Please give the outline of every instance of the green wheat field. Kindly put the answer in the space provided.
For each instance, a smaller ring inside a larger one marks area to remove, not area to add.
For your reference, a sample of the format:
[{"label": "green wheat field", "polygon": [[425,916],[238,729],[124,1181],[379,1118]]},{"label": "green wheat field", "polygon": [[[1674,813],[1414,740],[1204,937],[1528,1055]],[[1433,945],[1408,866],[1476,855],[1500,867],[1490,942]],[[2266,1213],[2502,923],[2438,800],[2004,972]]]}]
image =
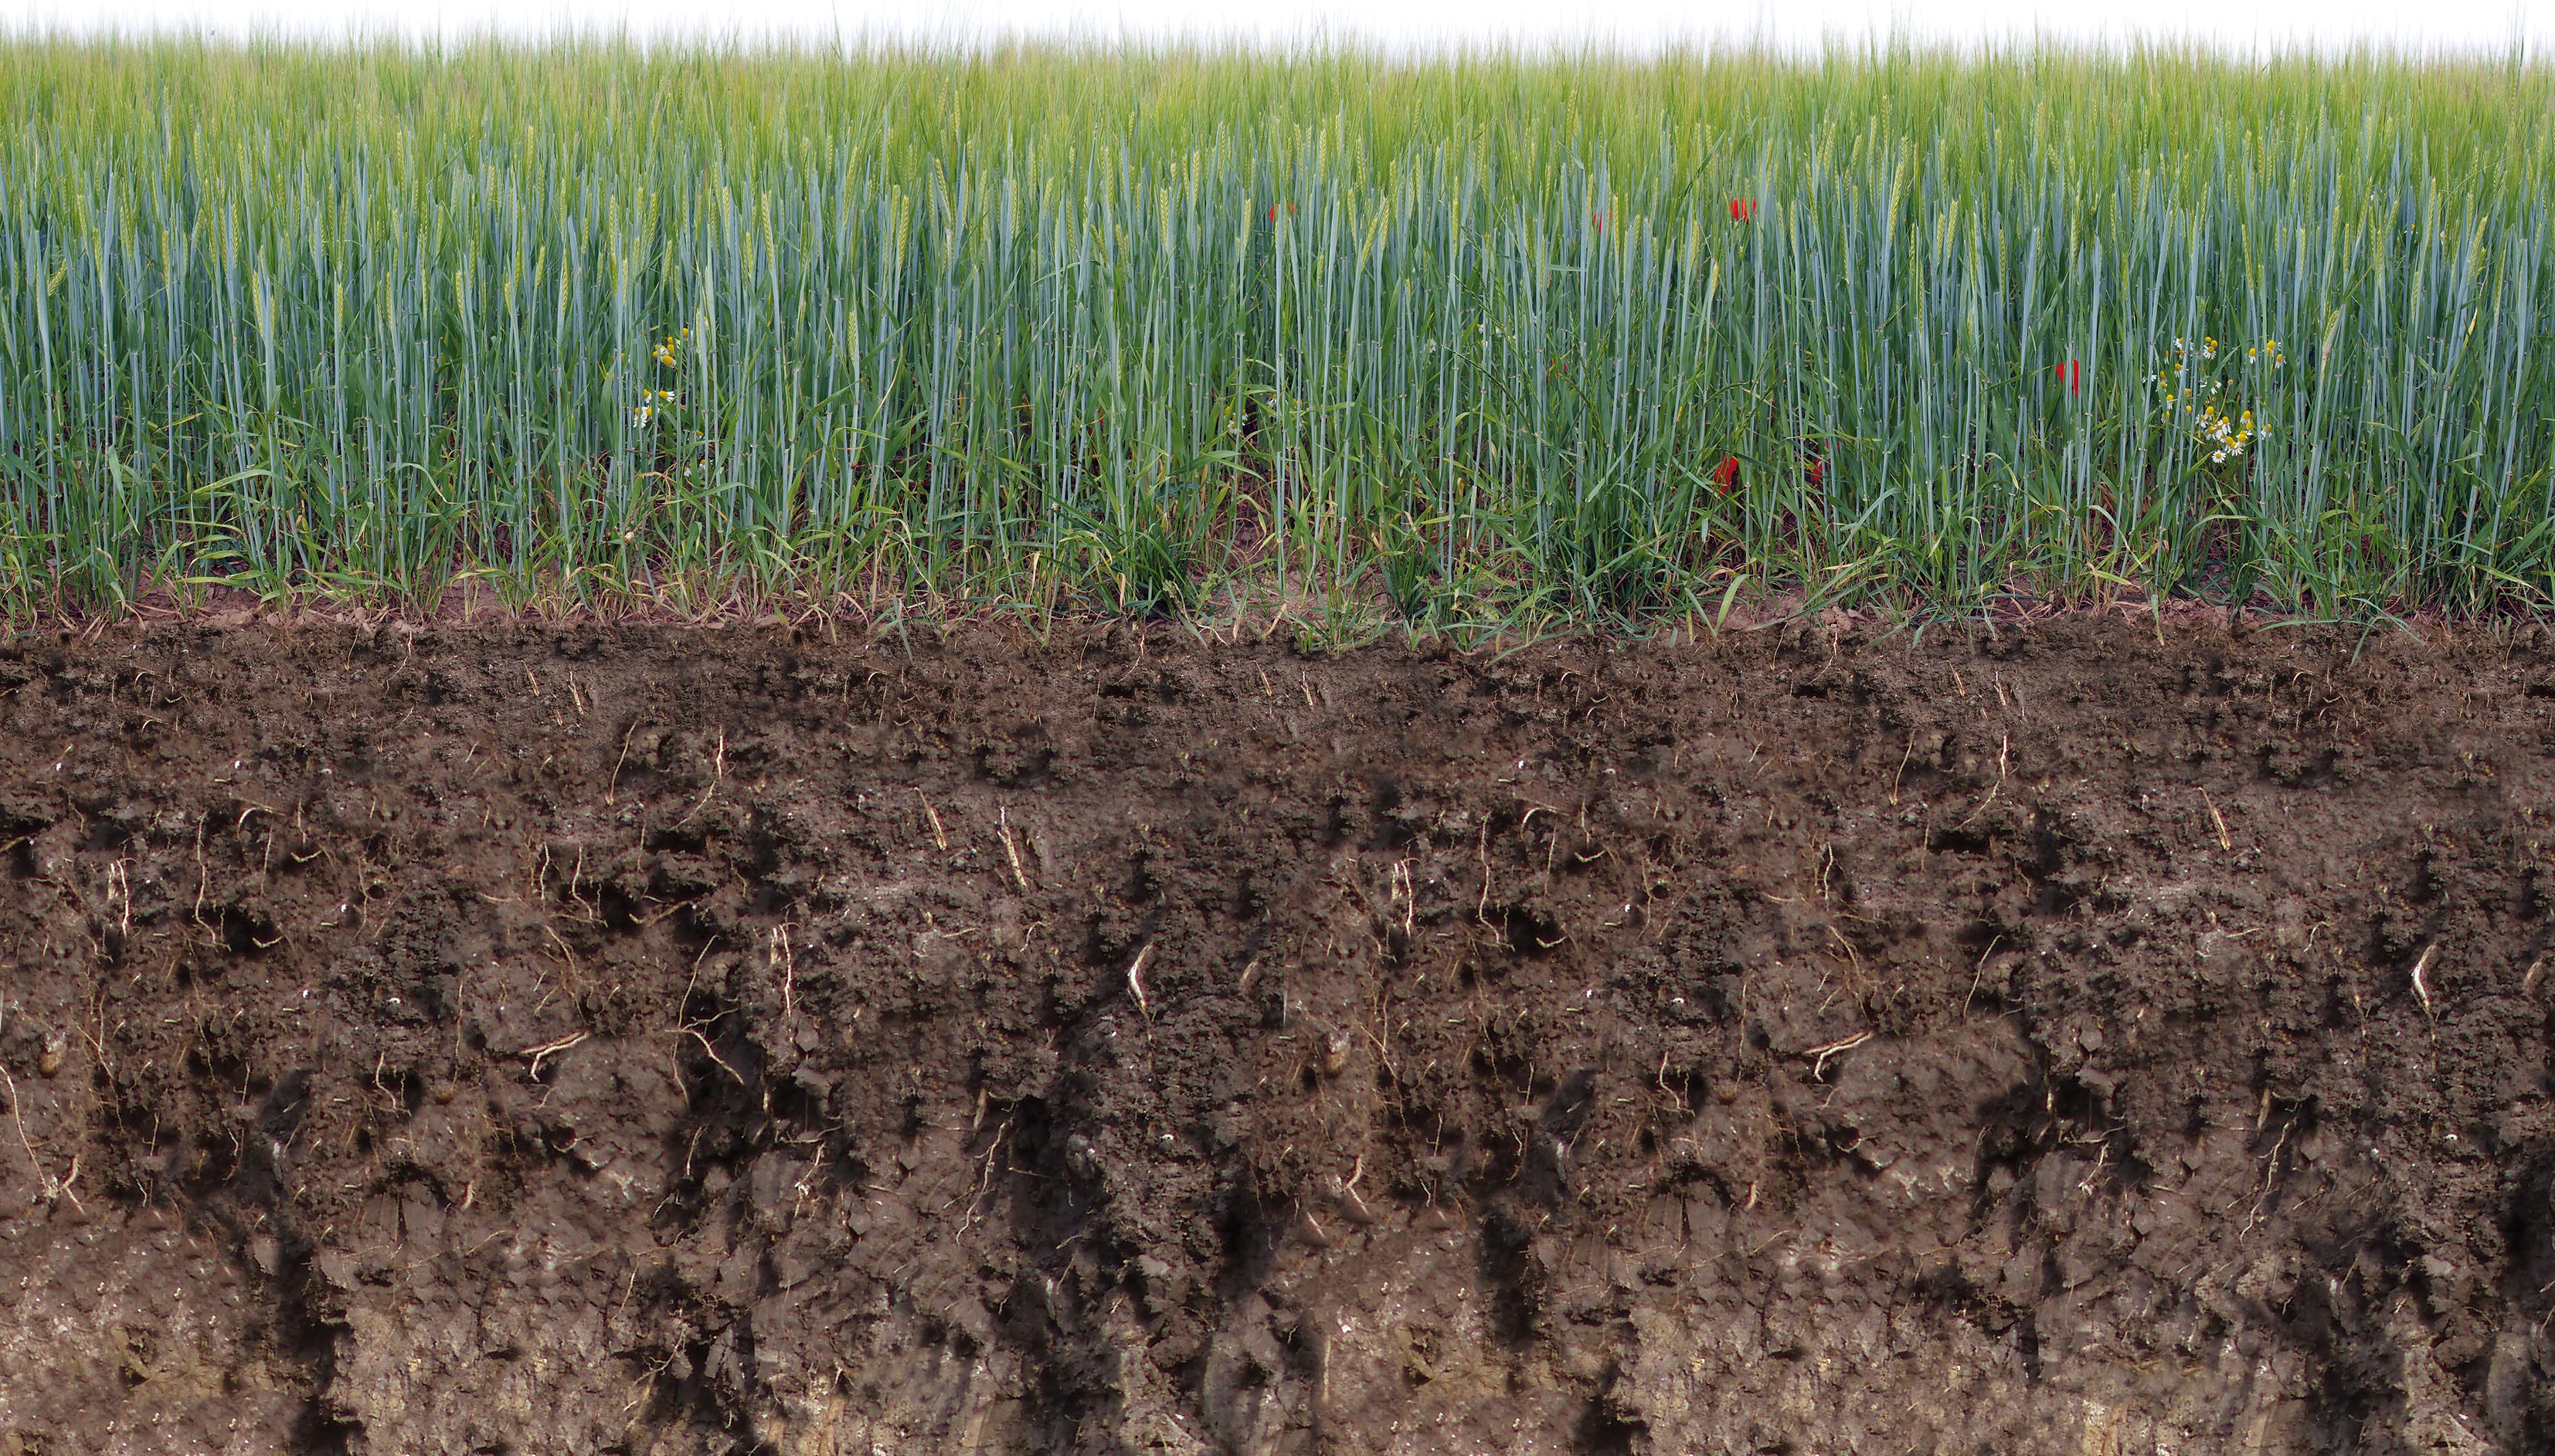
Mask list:
[{"label": "green wheat field", "polygon": [[111,611],[240,589],[277,601],[432,607],[458,589],[520,606],[715,612],[758,603],[1206,614],[1272,605],[1454,626],[1714,620],[1758,598],[1912,613],[1975,612],[2013,602],[2200,599],[2324,620],[2555,607],[2554,72],[2528,59],[2238,61],[2198,50],[1459,57],[1030,47],[857,55],[590,41],[453,49],[0,41],[0,616]]}]

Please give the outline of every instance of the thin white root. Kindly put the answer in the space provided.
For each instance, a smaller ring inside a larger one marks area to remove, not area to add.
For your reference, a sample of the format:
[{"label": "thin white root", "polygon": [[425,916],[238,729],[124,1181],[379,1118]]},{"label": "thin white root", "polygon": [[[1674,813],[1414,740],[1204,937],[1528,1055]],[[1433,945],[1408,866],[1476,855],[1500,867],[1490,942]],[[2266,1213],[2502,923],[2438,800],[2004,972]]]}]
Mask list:
[{"label": "thin white root", "polygon": [[707,807],[723,783],[725,748],[723,726],[718,731],[716,746],[714,753],[714,770],[713,781],[698,802],[675,823],[676,828],[681,827]]},{"label": "thin white root", "polygon": [[538,1081],[543,1059],[564,1051],[588,1039],[589,1032],[581,1031],[525,1050],[530,1062],[528,1075]]},{"label": "thin white root", "polygon": [[38,1183],[40,1200],[49,1205],[67,1197],[84,1217],[87,1212],[84,1204],[77,1196],[74,1185],[79,1172],[79,1157],[74,1153],[63,1173],[58,1177],[45,1166],[26,1131],[17,1087],[4,1066],[0,1068],[0,1087],[5,1087],[12,1123]]},{"label": "thin white root", "polygon": [[1338,1200],[1344,1213],[1352,1222],[1363,1226],[1376,1222],[1374,1214],[1356,1190],[1363,1175],[1363,1158],[1362,1153],[1355,1161],[1350,1177],[1337,1188]]},{"label": "thin white root", "polygon": [[2217,836],[2224,852],[2232,852],[2232,839],[2225,819],[2205,788],[2202,791],[2205,804],[2216,828]]},{"label": "thin white root", "polygon": [[1007,808],[998,808],[998,825],[999,835],[1005,849],[1017,885],[1025,895],[1030,889],[1026,876],[1023,860],[1008,822]]},{"label": "thin white root", "polygon": [[1150,1010],[1148,997],[1142,978],[1142,972],[1150,957],[1154,944],[1149,941],[1138,953],[1126,972],[1127,984],[1141,1014],[1150,1020]]},{"label": "thin white root", "polygon": [[707,1036],[695,1027],[686,1026],[680,1030],[701,1043],[708,1058],[741,1086],[746,1085],[745,1080],[737,1070],[720,1056]]},{"label": "thin white root", "polygon": [[1825,1064],[1832,1057],[1854,1048],[1871,1039],[1874,1033],[1868,1030],[1849,1037],[1819,1046],[1807,1048],[1803,1054],[1814,1057],[1813,1080],[1823,1078]]}]

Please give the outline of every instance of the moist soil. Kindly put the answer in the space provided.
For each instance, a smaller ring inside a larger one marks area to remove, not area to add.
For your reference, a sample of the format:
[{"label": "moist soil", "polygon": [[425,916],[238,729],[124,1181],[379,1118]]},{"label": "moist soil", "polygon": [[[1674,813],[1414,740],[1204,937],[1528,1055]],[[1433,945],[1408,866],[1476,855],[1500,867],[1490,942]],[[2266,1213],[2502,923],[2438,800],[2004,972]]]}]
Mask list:
[{"label": "moist soil", "polygon": [[1020,631],[199,623],[16,637],[0,651],[0,1452],[2487,1452],[2555,1447],[2555,1112],[2548,1099],[2555,646],[2543,628],[2335,635],[2073,617],[2022,629],[1792,625],[1697,645],[1601,643],[1319,654],[1123,626],[1036,638]]}]

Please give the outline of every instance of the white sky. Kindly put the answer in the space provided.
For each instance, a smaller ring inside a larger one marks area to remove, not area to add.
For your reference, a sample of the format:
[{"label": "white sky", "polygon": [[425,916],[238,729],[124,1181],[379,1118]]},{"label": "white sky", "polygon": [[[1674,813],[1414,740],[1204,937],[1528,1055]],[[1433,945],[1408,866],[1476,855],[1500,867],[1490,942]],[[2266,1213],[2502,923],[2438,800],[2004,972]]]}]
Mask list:
[{"label": "white sky", "polygon": [[2340,48],[2357,44],[2500,53],[2519,40],[2540,60],[2555,54],[2555,0],[0,0],[0,31],[112,29],[342,37],[350,31],[454,37],[491,32],[533,36],[566,27],[624,30],[647,38],[705,33],[817,38],[1048,36],[1293,40],[1315,35],[1423,48],[1451,43],[1603,41],[1639,51],[1669,42],[1757,37],[1799,48],[1884,34],[1968,43],[2045,36],[2116,42],[2145,36],[2204,39],[2235,49]]}]

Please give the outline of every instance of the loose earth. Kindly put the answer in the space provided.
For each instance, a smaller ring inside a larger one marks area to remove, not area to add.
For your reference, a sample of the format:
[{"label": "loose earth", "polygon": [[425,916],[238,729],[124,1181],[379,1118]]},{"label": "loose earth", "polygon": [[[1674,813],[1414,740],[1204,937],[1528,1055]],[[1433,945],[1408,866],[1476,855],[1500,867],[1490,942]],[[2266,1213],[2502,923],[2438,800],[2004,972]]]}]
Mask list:
[{"label": "loose earth", "polygon": [[1125,626],[1068,631],[209,622],[16,636],[0,658],[0,1452],[1897,1452],[2523,1451],[2555,1445],[2555,1109],[2548,1102],[2555,641],[2539,626],[2364,635],[2074,617],[2024,628],[1802,623],[1706,642],[1301,652]]}]

